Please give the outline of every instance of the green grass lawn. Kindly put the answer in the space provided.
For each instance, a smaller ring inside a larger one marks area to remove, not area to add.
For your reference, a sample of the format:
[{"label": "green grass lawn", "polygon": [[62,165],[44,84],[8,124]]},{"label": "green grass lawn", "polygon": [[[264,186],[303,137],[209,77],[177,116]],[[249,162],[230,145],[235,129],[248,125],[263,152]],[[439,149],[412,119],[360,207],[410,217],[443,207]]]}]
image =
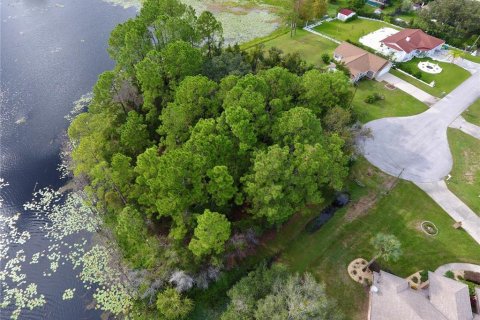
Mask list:
[{"label": "green grass lawn", "polygon": [[324,53],[328,53],[331,57],[335,49],[338,45],[331,41],[303,30],[297,30],[296,35],[292,38],[289,33],[280,36],[264,43],[266,48],[277,47],[287,53],[299,52],[304,60],[310,63],[321,66],[326,66],[322,61],[321,56]]},{"label": "green grass lawn", "polygon": [[478,126],[480,126],[480,99],[477,99],[475,103],[473,104],[462,114],[465,119],[469,122],[474,124]]},{"label": "green grass lawn", "polygon": [[[452,228],[454,221],[427,195],[413,184],[402,180],[388,193],[395,178],[388,176],[369,164],[365,159],[361,158],[354,164],[349,181],[345,189],[351,194],[352,201],[346,208],[339,210],[331,220],[315,233],[309,234],[303,230],[305,226],[313,217],[319,214],[323,206],[312,207],[292,217],[290,221],[276,231],[267,232],[255,254],[243,262],[241,266],[226,273],[221,279],[200,295],[201,299],[195,298],[195,310],[191,319],[218,319],[228,300],[225,295],[226,291],[240,278],[255,267],[258,262],[276,256],[278,261],[287,265],[293,271],[301,272],[308,271],[314,274],[317,279],[325,283],[328,295],[337,300],[339,307],[348,319],[366,319],[368,293],[364,287],[350,279],[346,271],[349,262],[358,257],[370,258],[373,254],[369,242],[372,236],[380,232],[393,234],[398,237],[402,244],[403,254],[397,262],[380,262],[384,267],[399,276],[406,277],[421,269],[435,270],[440,265],[452,262],[461,262],[480,263],[480,248],[466,232]],[[427,236],[419,228],[421,221],[432,221],[440,231],[436,237]],[[327,197],[325,204],[331,202],[331,197]]]},{"label": "green grass lawn", "polygon": [[323,33],[332,37],[338,40],[347,40],[358,41],[360,37],[377,30],[385,27],[396,28],[400,30],[400,28],[394,27],[383,22],[379,21],[374,21],[361,19],[357,19],[346,23],[338,20],[323,23],[314,29],[317,31]]},{"label": "green grass lawn", "polygon": [[452,177],[447,183],[450,190],[454,193],[475,212],[480,216],[480,140],[479,140],[456,129],[448,129],[448,138],[453,158],[453,168],[451,172]]},{"label": "green grass lawn", "polygon": [[[433,270],[442,264],[458,261],[480,263],[480,248],[467,233],[452,227],[454,221],[423,192],[411,183],[402,180],[389,194],[381,196],[376,204],[366,212],[354,214],[354,204],[385,188],[380,182],[388,178],[376,169],[367,164],[365,160],[361,160],[354,166],[352,178],[367,186],[363,188],[352,182],[349,189],[352,195],[353,203],[340,211],[330,221],[314,234],[300,232],[293,241],[287,241],[282,249],[277,247],[282,253],[279,260],[285,263],[294,271],[309,271],[314,273],[316,277],[327,285],[327,293],[336,300],[348,319],[365,319],[368,295],[363,286],[352,281],[346,272],[348,263],[358,257],[370,258],[373,254],[369,244],[371,237],[379,232],[390,233],[398,237],[402,244],[403,256],[396,262],[380,263],[400,277],[405,277],[421,269]],[[427,236],[419,228],[419,224],[425,220],[433,221],[440,231],[436,237]],[[281,232],[281,236],[289,237],[287,233]]]},{"label": "green grass lawn", "polygon": [[[363,80],[358,83],[358,89],[356,93],[352,104],[355,112],[362,123],[366,123],[372,120],[388,117],[393,117],[408,116],[418,114],[427,110],[427,106],[422,103],[418,100],[398,89],[392,90],[385,88],[385,83],[369,80]],[[384,99],[371,104],[369,104],[364,101],[367,96],[372,94],[377,93],[383,95]]]},{"label": "green grass lawn", "polygon": [[[435,87],[432,88],[425,85],[423,86],[428,88],[430,93],[438,97],[442,97],[444,93],[449,93],[468,78],[470,77],[470,73],[464,69],[454,64],[450,63],[435,61],[429,58],[415,58],[402,64],[410,69],[412,73],[421,72],[421,80],[430,83],[435,80]],[[423,61],[429,61],[438,64],[443,69],[441,73],[437,74],[432,74],[421,71],[418,67],[418,63]],[[403,76],[410,79],[408,80],[403,78],[414,85],[420,87],[421,82],[406,76]],[[421,89],[424,89],[422,85]]]},{"label": "green grass lawn", "polygon": [[[354,109],[358,115],[361,122],[365,123],[372,120],[384,117],[406,116],[420,113],[426,110],[426,106],[414,98],[400,90],[389,90],[384,87],[384,84],[369,80],[364,80],[360,82],[352,104]],[[285,34],[269,39],[264,42],[265,48],[276,47],[282,49],[285,53],[299,52],[304,60],[319,66],[325,66],[320,56],[324,53],[332,54],[338,44],[321,37],[302,30],[297,30],[297,34],[292,38],[289,33]],[[375,92],[385,96],[385,100],[379,101],[373,104],[368,104],[364,102],[365,98],[369,95]]]}]

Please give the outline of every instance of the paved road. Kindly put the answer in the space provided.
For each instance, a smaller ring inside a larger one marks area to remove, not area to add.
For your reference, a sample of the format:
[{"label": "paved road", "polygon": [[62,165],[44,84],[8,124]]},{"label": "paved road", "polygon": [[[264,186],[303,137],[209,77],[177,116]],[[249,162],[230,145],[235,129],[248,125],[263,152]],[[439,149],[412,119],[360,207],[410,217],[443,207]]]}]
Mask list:
[{"label": "paved road", "polygon": [[[422,90],[399,78],[392,74],[388,73],[376,79],[378,81],[385,81],[393,85],[397,88],[412,96],[425,104],[430,107],[431,106],[440,100],[440,99]],[[456,119],[450,125],[451,128],[455,128],[480,140],[480,127],[468,122],[461,116]]]},{"label": "paved road", "polygon": [[445,211],[449,214],[454,221],[462,223],[462,227],[466,232],[470,234],[475,241],[480,244],[480,217],[466,205],[454,194],[449,190],[445,182],[441,181],[425,183],[417,183],[415,184],[424,191]]},{"label": "paved road", "polygon": [[445,97],[436,103],[428,110],[421,114],[409,117],[386,118],[377,120],[367,123],[365,127],[370,129],[373,137],[360,140],[358,144],[365,157],[373,164],[389,174],[396,176],[402,173],[401,178],[415,182],[436,182],[442,180],[451,170],[453,162],[447,139],[446,128],[466,109],[480,96],[480,72],[473,75]]},{"label": "paved road", "polygon": [[446,264],[439,267],[435,270],[435,273],[438,274],[444,275],[447,271],[452,270],[467,271],[480,272],[480,265],[471,264],[467,263],[448,263],[450,264]]},{"label": "paved road", "polygon": [[399,89],[414,97],[424,103],[430,106],[434,104],[440,100],[433,96],[418,88],[404,80],[390,73],[386,73],[377,79],[377,81],[385,81],[393,85]]}]

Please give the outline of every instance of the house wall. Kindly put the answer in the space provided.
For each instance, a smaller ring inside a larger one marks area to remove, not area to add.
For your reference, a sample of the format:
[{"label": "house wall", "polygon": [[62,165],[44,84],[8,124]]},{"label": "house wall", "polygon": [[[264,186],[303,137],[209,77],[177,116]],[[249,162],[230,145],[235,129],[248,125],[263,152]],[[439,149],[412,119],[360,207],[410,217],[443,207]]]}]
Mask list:
[{"label": "house wall", "polygon": [[346,15],[339,13],[338,12],[337,17],[338,19],[342,21],[345,21],[348,17]]},{"label": "house wall", "polygon": [[444,44],[442,44],[431,50],[427,51],[423,51],[415,50],[407,54],[406,52],[402,51],[398,51],[391,49],[392,52],[394,52],[393,60],[399,62],[405,62],[410,60],[416,57],[430,57],[440,51],[443,45]]},{"label": "house wall", "polygon": [[379,78],[380,77],[388,72],[389,72],[390,69],[392,65],[391,63],[388,63],[385,67],[378,71],[376,75],[375,74],[375,78]]}]

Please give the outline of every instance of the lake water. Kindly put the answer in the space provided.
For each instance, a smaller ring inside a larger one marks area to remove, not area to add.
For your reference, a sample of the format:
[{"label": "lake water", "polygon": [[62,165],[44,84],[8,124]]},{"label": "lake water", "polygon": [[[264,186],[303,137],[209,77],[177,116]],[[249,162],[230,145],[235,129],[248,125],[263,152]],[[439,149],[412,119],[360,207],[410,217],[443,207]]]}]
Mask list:
[{"label": "lake water", "polygon": [[[74,101],[90,91],[100,73],[114,66],[106,51],[109,33],[115,25],[135,15],[135,9],[126,9],[96,0],[1,0],[1,17],[0,120],[0,177],[10,184],[0,192],[4,202],[0,213],[5,216],[22,213],[16,225],[20,232],[27,230],[32,238],[24,245],[12,245],[10,253],[23,249],[27,256],[46,249],[49,243],[40,227],[44,223],[41,218],[23,210],[22,205],[31,198],[33,191],[46,186],[57,188],[64,183],[56,169],[59,162],[60,139],[68,124],[64,117],[72,109]],[[27,281],[38,283],[38,292],[44,294],[48,303],[42,308],[22,312],[19,319],[100,319],[100,312],[86,308],[92,302],[91,291],[86,292],[69,265],[62,266],[50,277],[43,277],[43,271],[48,269],[48,263],[32,264],[24,263],[23,272],[27,274]],[[62,294],[66,288],[76,288],[74,300],[62,301]],[[9,319],[12,311],[10,307],[0,311],[0,319]],[[0,225],[0,231],[6,232],[5,226]],[[5,259],[0,259],[1,263],[5,265]]]}]

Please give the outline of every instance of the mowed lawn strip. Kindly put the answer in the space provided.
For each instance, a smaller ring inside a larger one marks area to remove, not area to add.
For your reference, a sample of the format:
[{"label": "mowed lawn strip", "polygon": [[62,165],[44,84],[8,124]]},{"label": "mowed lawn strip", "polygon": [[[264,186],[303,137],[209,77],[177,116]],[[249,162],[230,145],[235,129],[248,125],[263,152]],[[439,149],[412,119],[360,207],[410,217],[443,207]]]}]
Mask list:
[{"label": "mowed lawn strip", "polygon": [[329,22],[325,22],[315,28],[314,30],[332,37],[338,40],[342,41],[351,40],[357,42],[363,36],[379,29],[387,27],[395,29],[401,30],[401,28],[390,25],[381,21],[375,21],[363,19],[355,19],[357,20],[350,21],[346,23],[339,20],[334,20]]},{"label": "mowed lawn strip", "polygon": [[277,47],[286,53],[293,53],[298,52],[301,56],[304,59],[308,62],[320,66],[325,66],[321,58],[322,54],[326,53],[332,56],[335,49],[338,45],[334,42],[311,33],[304,30],[296,30],[296,35],[292,37],[288,33],[266,42],[264,42],[265,48]]},{"label": "mowed lawn strip", "polygon": [[[375,235],[380,232],[393,234],[401,241],[403,254],[397,262],[380,262],[383,266],[399,276],[406,277],[421,269],[435,270],[440,265],[451,262],[461,262],[480,263],[480,248],[466,232],[453,228],[454,221],[427,195],[410,182],[399,181],[396,187],[387,195],[379,195],[379,200],[373,207],[360,214],[352,215],[353,204],[376,189],[368,185],[377,185],[378,192],[386,191],[374,181],[385,176],[362,159],[354,166],[352,180],[356,180],[367,187],[360,187],[352,182],[350,188],[354,203],[338,212],[330,221],[314,234],[300,233],[295,240],[288,243],[280,257],[280,261],[285,263],[293,270],[300,272],[309,271],[326,284],[328,294],[337,300],[339,306],[349,319],[364,319],[366,315],[366,304],[368,300],[368,294],[364,287],[350,279],[346,271],[348,264],[357,257],[371,258],[373,254],[369,241]],[[425,234],[420,228],[421,222],[426,220],[433,222],[439,230],[439,234],[433,237]]]},{"label": "mowed lawn strip", "polygon": [[[357,83],[358,89],[355,94],[352,106],[360,121],[364,123],[374,120],[387,117],[394,117],[409,116],[421,113],[427,110],[427,106],[422,103],[418,100],[398,89],[390,90],[386,88],[384,82],[380,82],[368,80],[363,80]],[[365,102],[366,97],[375,93],[378,93],[385,98],[370,104]]]},{"label": "mowed lawn strip", "polygon": [[480,99],[477,99],[475,103],[474,103],[462,114],[465,119],[469,122],[478,126],[480,126]]},{"label": "mowed lawn strip", "polygon": [[480,215],[480,140],[479,140],[458,130],[449,128],[448,131],[448,138],[453,158],[453,167],[451,173],[452,178],[447,181],[448,188],[477,214]]},{"label": "mowed lawn strip", "polygon": [[[427,83],[435,82],[435,86],[432,88],[427,86],[416,80],[406,76],[404,77],[410,78],[407,81],[420,88],[419,84],[422,84],[421,89],[425,87],[431,89],[431,94],[441,98],[445,94],[450,92],[471,76],[471,74],[466,70],[452,63],[435,61],[428,58],[415,58],[407,62],[402,63],[403,65],[408,66],[412,73],[421,72],[421,80]],[[418,67],[418,63],[422,62],[424,61],[428,61],[439,65],[443,70],[438,74],[432,74],[421,71]]]}]

